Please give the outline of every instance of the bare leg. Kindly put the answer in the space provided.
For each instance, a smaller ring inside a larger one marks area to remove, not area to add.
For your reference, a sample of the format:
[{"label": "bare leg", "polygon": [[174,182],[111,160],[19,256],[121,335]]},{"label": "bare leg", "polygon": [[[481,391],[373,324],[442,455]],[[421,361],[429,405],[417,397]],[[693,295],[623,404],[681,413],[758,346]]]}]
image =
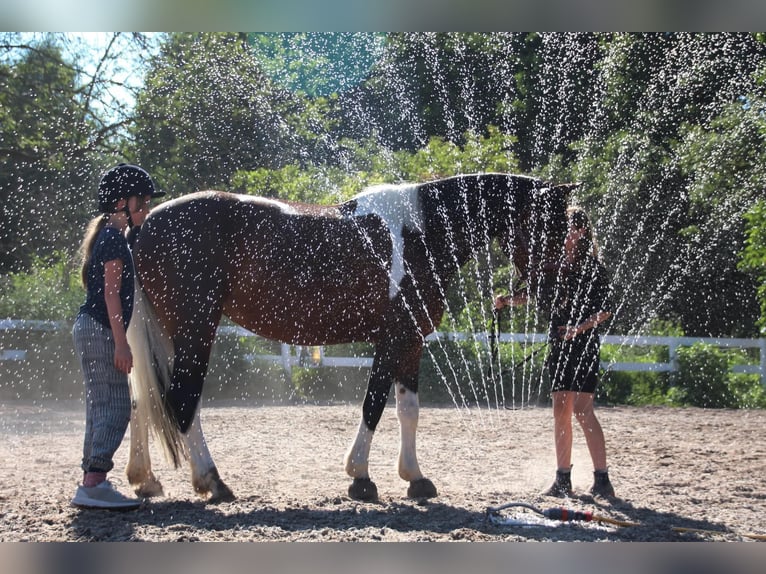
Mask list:
[{"label": "bare leg", "polygon": [[583,430],[592,461],[593,461],[594,470],[606,470],[607,466],[605,441],[603,431],[594,411],[594,393],[576,393],[574,399],[574,414]]},{"label": "bare leg", "polygon": [[557,391],[552,394],[554,425],[554,433],[557,467],[560,470],[567,470],[571,467],[572,437],[572,424],[571,420],[573,412],[574,406],[575,393],[567,391]]}]

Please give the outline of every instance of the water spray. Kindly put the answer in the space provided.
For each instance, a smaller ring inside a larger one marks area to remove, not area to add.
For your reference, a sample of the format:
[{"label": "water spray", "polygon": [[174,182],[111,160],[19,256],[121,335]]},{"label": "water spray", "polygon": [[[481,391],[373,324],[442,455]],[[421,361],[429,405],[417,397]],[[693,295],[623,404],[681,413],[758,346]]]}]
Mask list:
[{"label": "water spray", "polygon": [[[493,311],[490,328],[490,338],[491,356],[490,365],[487,369],[487,377],[492,378],[492,365],[496,364],[498,360],[498,351],[497,342],[499,335],[497,324],[499,309],[493,309]],[[501,369],[500,374],[505,374],[514,371],[522,366],[542,351],[549,345],[550,341],[545,341],[533,349],[511,367],[505,369]]]},{"label": "water spray", "polygon": [[[499,338],[499,314],[502,309],[493,308],[490,329],[489,339],[491,351],[490,365],[487,370],[487,377],[492,378],[492,365],[497,364],[498,360],[498,347],[497,343]],[[508,373],[521,367],[549,345],[550,341],[545,341],[533,349],[511,367],[500,370],[500,375]],[[511,297],[523,291],[526,287],[521,285],[522,281],[518,281],[512,286],[511,293]]]}]

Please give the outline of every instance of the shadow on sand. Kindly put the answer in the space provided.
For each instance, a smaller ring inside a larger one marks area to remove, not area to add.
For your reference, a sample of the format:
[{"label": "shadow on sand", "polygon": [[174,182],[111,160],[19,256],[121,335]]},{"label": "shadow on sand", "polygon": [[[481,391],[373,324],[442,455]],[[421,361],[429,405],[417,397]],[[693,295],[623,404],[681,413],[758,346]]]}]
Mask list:
[{"label": "shadow on sand", "polygon": [[[209,505],[201,501],[184,500],[147,502],[137,511],[117,512],[82,510],[76,513],[70,526],[71,541],[123,541],[144,539],[147,529],[160,531],[152,534],[151,540],[174,541],[230,540],[256,541],[304,540],[309,541],[380,541],[404,538],[412,540],[539,541],[644,541],[649,542],[731,540],[742,540],[741,535],[718,524],[688,516],[638,507],[619,499],[604,503],[590,497],[569,500],[565,506],[635,523],[637,526],[615,526],[586,522],[558,522],[549,520],[542,524],[505,524],[489,521],[487,511],[475,511],[438,502],[409,500],[359,503],[344,497],[328,498],[304,504],[294,503],[285,508],[276,508],[256,496],[240,498],[232,504]],[[410,533],[416,536],[400,537],[396,533]]]}]

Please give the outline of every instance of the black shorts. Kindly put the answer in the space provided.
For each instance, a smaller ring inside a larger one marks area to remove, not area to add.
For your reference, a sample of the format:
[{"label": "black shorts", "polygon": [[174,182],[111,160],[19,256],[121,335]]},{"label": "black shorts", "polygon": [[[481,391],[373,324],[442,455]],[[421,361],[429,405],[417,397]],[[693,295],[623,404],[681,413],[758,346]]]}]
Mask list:
[{"label": "black shorts", "polygon": [[600,342],[598,337],[590,337],[586,334],[569,341],[557,341],[551,343],[550,351],[546,360],[546,365],[551,383],[551,392],[568,391],[594,393],[597,387],[600,364]]}]

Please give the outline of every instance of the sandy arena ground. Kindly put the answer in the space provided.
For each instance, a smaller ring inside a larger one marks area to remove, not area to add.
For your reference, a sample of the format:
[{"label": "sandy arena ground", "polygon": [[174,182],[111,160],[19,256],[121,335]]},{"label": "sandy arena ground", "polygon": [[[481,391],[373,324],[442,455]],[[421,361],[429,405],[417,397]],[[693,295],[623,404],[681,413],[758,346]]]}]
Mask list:
[{"label": "sandy arena ground", "polygon": [[[437,408],[422,408],[418,440],[420,466],[440,491],[438,497],[424,502],[406,498],[407,484],[397,477],[398,427],[394,408],[387,407],[371,449],[371,475],[381,495],[377,503],[360,503],[347,497],[349,481],[341,462],[361,417],[359,405],[246,406],[234,401],[203,407],[203,426],[219,472],[238,497],[235,502],[209,506],[197,498],[190,485],[188,467],[174,470],[152,445],[154,469],[166,489],[164,497],[147,501],[139,510],[130,512],[80,511],[69,505],[78,480],[84,411],[82,402],[0,403],[0,462],[3,468],[0,495],[0,541],[529,541],[734,541],[764,544],[755,538],[766,534],[766,411],[607,407],[598,409],[607,437],[611,474],[619,499],[611,502],[596,500],[586,494],[591,482],[591,466],[580,429],[576,427],[573,480],[578,496],[564,502],[539,494],[550,484],[555,470],[550,409],[535,406],[518,410]],[[593,522],[553,522],[522,508],[509,508],[488,521],[487,508],[511,502],[525,502],[544,509],[562,505],[608,518],[635,522],[635,527]],[[124,473],[128,450],[127,438],[118,452],[113,477],[123,492],[130,492]]]}]

